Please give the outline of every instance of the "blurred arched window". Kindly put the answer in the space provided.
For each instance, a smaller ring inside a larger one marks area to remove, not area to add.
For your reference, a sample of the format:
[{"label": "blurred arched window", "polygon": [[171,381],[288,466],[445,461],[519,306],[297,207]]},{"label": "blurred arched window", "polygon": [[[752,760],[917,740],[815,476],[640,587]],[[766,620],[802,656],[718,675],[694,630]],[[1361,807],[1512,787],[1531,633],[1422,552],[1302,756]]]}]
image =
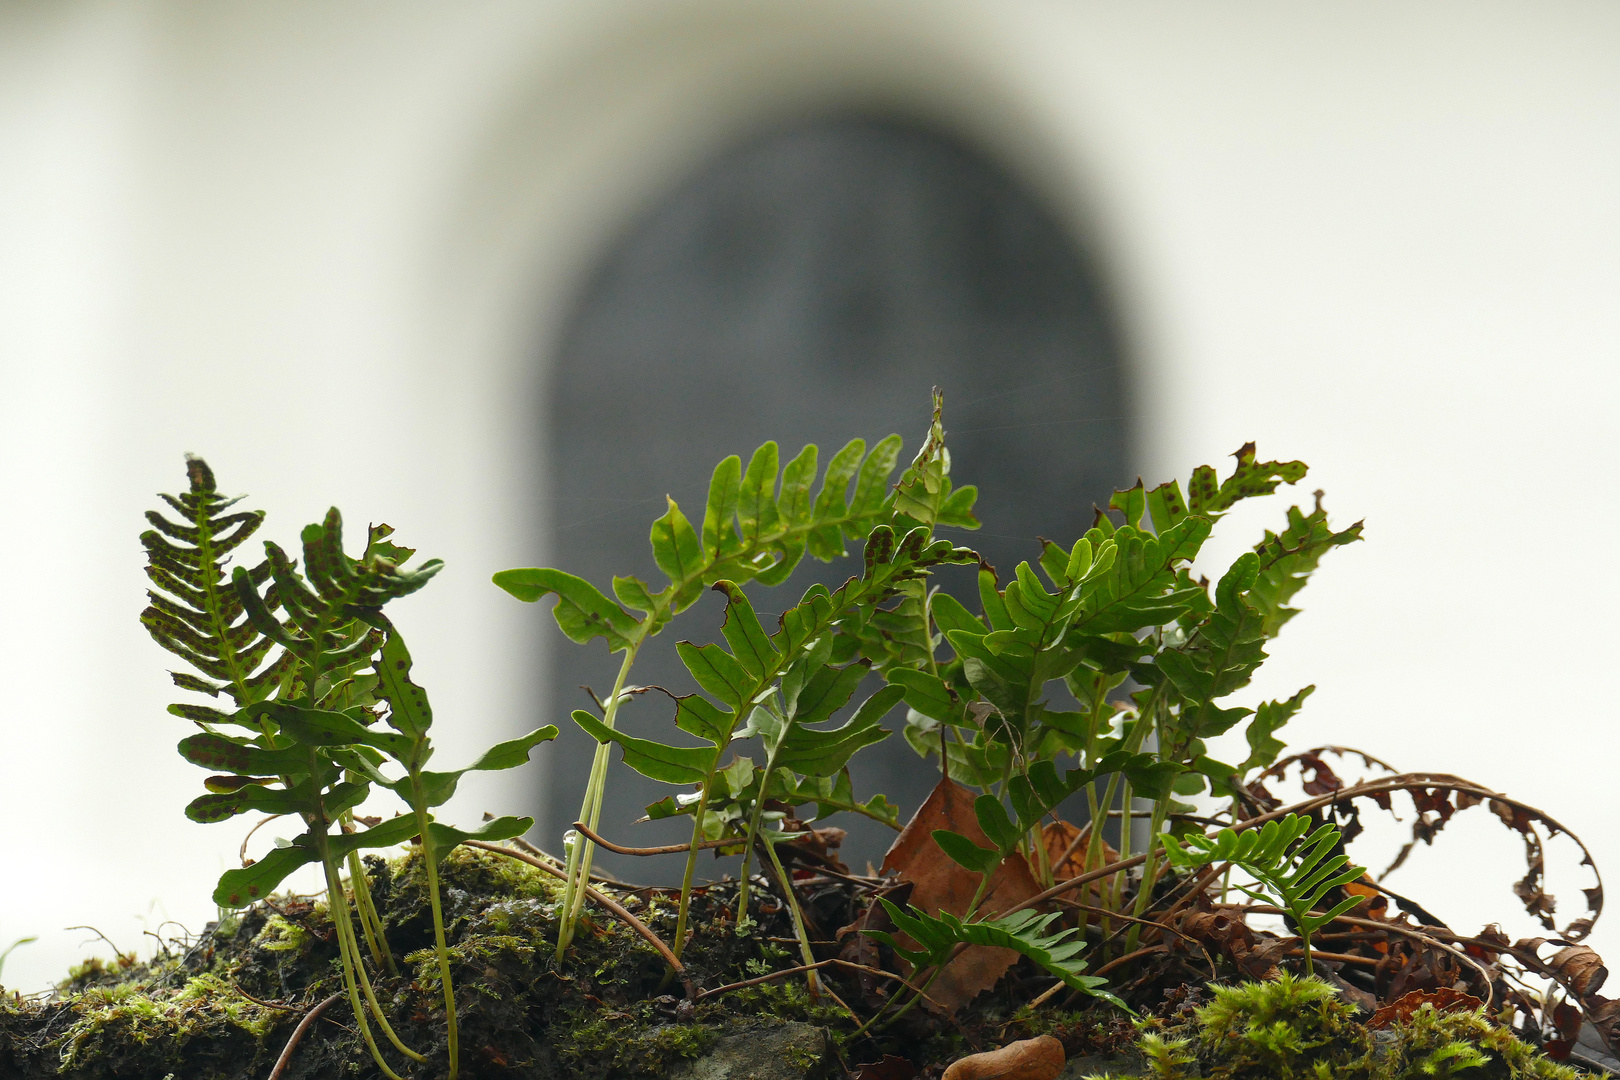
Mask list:
[{"label": "blurred arched window", "polygon": [[[695,521],[701,518],[709,471],[727,453],[747,457],[765,439],[779,442],[784,462],[808,441],[822,447],[822,463],[849,438],[902,434],[908,461],[926,428],[931,386],[942,387],[954,478],[981,486],[980,531],[958,536],[1003,572],[1038,554],[1037,534],[1069,542],[1091,524],[1092,507],[1125,479],[1130,431],[1120,348],[1098,283],[1070,234],[1007,172],[950,136],[899,122],[831,117],[772,131],[732,148],[682,183],[629,228],[584,287],[556,354],[547,406],[552,502],[549,562],[606,587],[612,575],[632,573],[657,582],[646,533],[671,493]],[[582,649],[555,635],[548,717],[567,729],[551,750],[551,782],[541,805],[543,834],[551,844],[577,812],[594,743],[563,717],[589,704],[580,683],[605,693],[618,666],[598,642]],[[938,779],[897,734],[855,758],[856,793],[887,792],[908,816]],[[675,639],[718,640],[722,603],[711,595],[644,649],[631,681],[689,693],[694,687],[673,653]],[[603,829],[620,842],[643,844],[683,841],[691,825],[671,821],[630,829],[644,805],[669,793],[618,764],[617,750]],[[635,734],[681,742],[667,698],[654,694],[625,709],[623,727]],[[766,620],[815,580],[842,581],[854,568],[807,559],[790,583],[755,599]],[[892,836],[871,822],[832,821],[852,830],[844,852],[854,867],[879,859]],[[637,881],[669,875],[601,852],[602,864]],[[970,573],[942,583],[977,609]]]}]

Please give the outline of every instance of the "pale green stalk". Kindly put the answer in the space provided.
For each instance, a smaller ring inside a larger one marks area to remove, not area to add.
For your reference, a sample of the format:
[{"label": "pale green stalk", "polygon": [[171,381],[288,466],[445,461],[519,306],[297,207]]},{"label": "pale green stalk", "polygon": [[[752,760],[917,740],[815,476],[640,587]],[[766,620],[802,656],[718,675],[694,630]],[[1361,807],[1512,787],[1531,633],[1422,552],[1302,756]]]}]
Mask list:
[{"label": "pale green stalk", "polygon": [[[816,961],[809,942],[796,892],[791,881],[774,849],[774,845],[768,837],[762,841],[788,902],[790,915],[804,965],[813,965]],[[809,990],[812,997],[818,996],[822,990],[816,970],[810,970],[806,972]]]},{"label": "pale green stalk", "polygon": [[[362,862],[358,851],[353,851],[346,857],[355,898],[355,906],[368,947],[376,964],[391,975],[397,975],[397,970],[390,951],[386,947],[386,940],[379,915],[376,910]],[[343,825],[353,828],[353,815],[351,810],[342,815]]]},{"label": "pale green stalk", "polygon": [[[1147,858],[1142,871],[1142,882],[1136,898],[1132,914],[1139,919],[1143,917],[1159,870],[1159,855],[1162,850],[1161,836],[1164,819],[1167,812],[1169,799],[1165,798],[1155,801],[1148,839]],[[1135,950],[1141,929],[1141,923],[1133,922],[1128,929],[1124,951],[1129,953]]]},{"label": "pale green stalk", "polygon": [[[582,909],[595,846],[583,836],[576,836],[568,852],[564,897],[561,910],[556,958],[561,961],[572,938],[577,920]],[[609,760],[610,743],[599,743],[596,748],[588,784],[579,819],[596,832],[599,824],[601,805],[605,791],[605,778]],[[646,630],[654,621],[651,615],[638,629],[638,636],[631,639],[604,710],[603,725],[613,730],[623,688],[636,655],[645,638]]]},{"label": "pale green stalk", "polygon": [[362,1004],[360,986],[364,987],[367,1001],[375,1012],[379,1023],[390,1036],[395,1045],[411,1058],[422,1062],[427,1059],[402,1045],[384,1019],[358,960],[358,945],[354,938],[351,917],[324,832],[316,831],[316,838],[327,883],[330,912],[338,938],[341,964],[346,989],[354,1016],[369,1050],[383,1074],[391,1080],[403,1080],[389,1066],[381,1055],[366,1018],[366,1005]]},{"label": "pale green stalk", "polygon": [[456,1080],[459,1067],[457,1010],[455,1004],[442,912],[437,870],[437,855],[430,827],[430,820],[425,804],[426,800],[421,788],[419,770],[411,773],[413,804],[418,824],[420,840],[420,852],[424,868],[435,936],[435,947],[439,963],[447,1025],[447,1052],[449,1064],[448,1080]]},{"label": "pale green stalk", "polygon": [[745,846],[739,875],[738,902],[735,922],[740,926],[746,916],[749,886],[749,870],[753,843],[758,839],[763,810],[766,800],[764,796],[769,782],[770,772],[774,765],[774,755],[767,759],[766,768],[761,780],[760,797],[756,799],[745,839]]},{"label": "pale green stalk", "polygon": [[[366,1045],[383,1074],[391,1080],[403,1080],[389,1066],[383,1058],[368,1025],[352,968],[347,955],[346,939],[339,928],[338,933],[342,972],[346,990],[352,1010]],[[341,884],[336,881],[329,864],[322,863],[326,873],[329,897],[341,895]],[[330,907],[336,924],[337,909],[335,902]]]},{"label": "pale green stalk", "polygon": [[703,838],[702,829],[717,765],[723,751],[717,751],[714,763],[702,787],[694,819],[692,840],[687,855],[683,876],[678,908],[677,924],[672,947],[673,952],[679,960],[685,943],[689,912],[691,890],[695,874],[695,868],[700,844]]}]

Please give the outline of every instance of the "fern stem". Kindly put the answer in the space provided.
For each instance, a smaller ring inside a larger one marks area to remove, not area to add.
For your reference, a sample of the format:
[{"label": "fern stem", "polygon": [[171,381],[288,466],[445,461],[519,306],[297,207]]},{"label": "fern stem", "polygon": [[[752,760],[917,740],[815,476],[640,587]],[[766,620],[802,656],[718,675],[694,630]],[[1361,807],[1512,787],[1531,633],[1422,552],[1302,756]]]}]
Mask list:
[{"label": "fern stem", "polygon": [[366,1008],[362,1003],[355,975],[356,963],[351,954],[348,937],[343,933],[343,924],[340,920],[339,911],[342,895],[341,883],[337,878],[323,834],[316,839],[322,854],[322,861],[327,884],[330,910],[338,936],[340,959],[346,991],[357,1023],[370,1053],[384,1075],[391,1080],[403,1080],[390,1067],[381,1054],[366,1018]]},{"label": "fern stem", "polygon": [[332,913],[339,929],[340,941],[346,942],[360,988],[379,1027],[397,1049],[408,1058],[418,1062],[426,1062],[426,1057],[406,1046],[389,1023],[363,965],[358,942],[353,930],[352,917],[335,865],[329,861],[329,876],[337,886],[336,893],[329,891]]},{"label": "fern stem", "polygon": [[747,911],[750,869],[752,849],[759,836],[759,829],[766,800],[765,796],[771,769],[774,764],[774,756],[767,759],[766,768],[761,782],[760,795],[755,802],[745,837],[745,844],[741,866],[739,872],[737,909],[735,919],[736,925],[740,927],[747,916]]},{"label": "fern stem", "polygon": [[[814,965],[816,961],[809,941],[796,891],[775,850],[775,845],[768,839],[764,839],[764,846],[784,893],[803,961],[807,965]],[[812,1000],[820,995],[822,989],[816,970],[812,969],[806,972],[807,983]]]},{"label": "fern stem", "polygon": [[412,784],[413,806],[419,827],[420,847],[434,928],[435,948],[439,965],[446,1014],[447,1032],[447,1051],[449,1062],[448,1080],[456,1080],[459,1066],[458,1041],[458,1022],[443,920],[437,868],[438,859],[418,770],[413,770],[411,776]]},{"label": "fern stem", "polygon": [[672,947],[672,951],[678,960],[681,955],[686,937],[691,894],[700,842],[703,838],[702,833],[703,822],[709,801],[717,765],[723,750],[717,750],[714,761],[702,786],[694,819],[692,839],[685,864],[678,907],[677,924]]},{"label": "fern stem", "polygon": [[[561,961],[571,940],[585,897],[584,885],[590,873],[594,846],[587,838],[578,835],[568,851],[567,874],[555,958]],[[593,831],[598,830],[601,806],[605,792],[605,778],[608,765],[610,744],[600,742],[596,748],[586,793],[578,820],[584,821]],[[614,727],[622,691],[634,660],[654,621],[650,614],[639,628],[639,635],[631,639],[604,710],[603,725],[611,731]]]},{"label": "fern stem", "polygon": [[[941,975],[946,965],[942,963],[936,966],[921,987],[916,988],[914,993],[900,1008],[873,1030],[881,1032],[896,1023],[924,997]],[[878,1018],[874,1016],[873,1021],[869,1021],[867,1027]],[[858,1031],[854,1034],[859,1035],[862,1031]]]},{"label": "fern stem", "polygon": [[[1083,862],[1084,872],[1089,872],[1100,867],[1103,856],[1101,845],[1107,843],[1102,834],[1117,793],[1121,774],[1110,775],[1104,794],[1100,810],[1093,805],[1091,832]],[[1105,881],[1097,884],[1096,889],[1100,907],[1108,908],[1107,899],[1110,883]],[[1100,915],[1098,925],[1106,941],[1111,931],[1108,915]],[[1122,829],[1129,828],[1129,817],[1122,817]]]},{"label": "fern stem", "polygon": [[[1162,849],[1159,839],[1170,800],[1166,797],[1155,802],[1146,849],[1147,858],[1142,871],[1142,881],[1137,894],[1132,914],[1136,919],[1141,919],[1147,907],[1159,871],[1159,855]],[[1140,934],[1141,922],[1133,922],[1128,930],[1124,952],[1128,954],[1135,951]]]},{"label": "fern stem", "polygon": [[385,939],[380,920],[374,904],[359,853],[355,851],[348,854],[347,861],[355,902],[355,907],[368,948],[377,966],[392,975],[397,974],[391,952],[382,946]]}]

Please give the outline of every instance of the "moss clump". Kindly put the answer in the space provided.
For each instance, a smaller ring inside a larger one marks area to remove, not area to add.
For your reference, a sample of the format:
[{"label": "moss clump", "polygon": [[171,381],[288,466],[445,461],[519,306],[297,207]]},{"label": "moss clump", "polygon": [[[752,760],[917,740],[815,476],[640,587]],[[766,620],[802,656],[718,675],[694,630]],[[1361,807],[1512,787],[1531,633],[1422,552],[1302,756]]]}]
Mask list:
[{"label": "moss clump", "polygon": [[[558,895],[552,878],[522,863],[472,848],[451,851],[441,869],[446,927],[456,990],[464,1075],[532,1080],[622,1080],[659,1075],[677,1062],[702,1056],[741,1017],[757,1025],[795,1020],[852,1026],[831,1003],[809,1001],[802,978],[775,981],[692,1005],[670,995],[662,958],[628,927],[591,909],[562,963],[554,961]],[[143,964],[86,962],[49,999],[0,1001],[0,1075],[9,1080],[263,1080],[306,1010],[343,989],[334,929],[327,904],[278,895],[208,929],[181,953]],[[424,1067],[394,1061],[403,1076],[443,1076],[447,1032],[421,861],[410,854],[391,861],[366,859],[368,880],[399,975],[372,970],[376,991],[401,1039],[430,1058]],[[693,902],[694,933],[685,952],[692,978],[712,988],[794,965],[787,912],[767,894],[756,902],[751,933],[734,933],[735,885],[723,883],[701,890]],[[340,1077],[370,1080],[379,1076],[341,997],[307,1033],[292,1059],[286,1080]],[[667,940],[673,932],[676,905],[655,894],[626,894],[622,900]]]},{"label": "moss clump", "polygon": [[253,940],[253,947],[270,952],[302,952],[309,940],[309,931],[304,927],[291,922],[280,914],[272,914],[263,927]]},{"label": "moss clump", "polygon": [[1553,1061],[1485,1016],[1483,1009],[1439,1013],[1430,1003],[1379,1031],[1364,1026],[1355,1008],[1339,999],[1331,984],[1285,973],[1272,982],[1210,987],[1215,999],[1186,1017],[1144,1020],[1137,1046],[1150,1076],[1163,1080],[1439,1080],[1458,1075],[1474,1080],[1576,1080],[1583,1072]]},{"label": "moss clump", "polygon": [[700,1057],[710,1049],[719,1038],[719,1031],[713,1026],[695,1023],[660,1023],[647,1025],[630,1013],[615,1013],[573,1028],[567,1043],[559,1047],[559,1058],[572,1067],[599,1074],[605,1066],[608,1073],[653,1076],[663,1074],[676,1061]]},{"label": "moss clump", "polygon": [[[62,999],[53,1018],[62,1025],[60,1033],[39,1047],[43,1065],[53,1056],[60,1076],[186,1075],[185,1070],[207,1067],[239,1055],[252,1062],[260,1057],[267,1038],[289,1014],[252,1002],[214,970],[187,975],[181,959],[174,958],[127,968],[127,978],[118,979],[103,971],[102,980]],[[26,1010],[19,1008],[15,1018],[22,1020]],[[89,972],[80,968],[81,979]]]}]

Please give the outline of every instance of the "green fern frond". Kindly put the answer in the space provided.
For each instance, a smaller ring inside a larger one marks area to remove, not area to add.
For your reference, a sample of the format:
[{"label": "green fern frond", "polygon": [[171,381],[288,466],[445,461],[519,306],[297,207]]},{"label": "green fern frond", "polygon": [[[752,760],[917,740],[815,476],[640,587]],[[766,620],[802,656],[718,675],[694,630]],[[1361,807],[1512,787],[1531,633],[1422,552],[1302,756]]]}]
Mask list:
[{"label": "green fern frond", "polygon": [[1337,826],[1326,823],[1306,837],[1310,819],[1293,814],[1239,834],[1226,827],[1213,836],[1191,835],[1182,844],[1167,836],[1164,853],[1171,864],[1187,868],[1228,862],[1242,868],[1259,882],[1265,893],[1241,884],[1235,887],[1259,899],[1274,899],[1296,920],[1304,946],[1307,972],[1311,970],[1310,937],[1321,927],[1354,907],[1359,898],[1349,896],[1327,911],[1312,914],[1332,890],[1359,879],[1365,872],[1364,868],[1350,865],[1347,854],[1335,853],[1341,841]]},{"label": "green fern frond", "polygon": [[988,920],[964,921],[944,910],[934,917],[910,905],[903,910],[885,898],[878,897],[896,927],[920,946],[911,950],[899,944],[894,933],[876,930],[861,931],[891,946],[897,953],[919,970],[944,964],[959,943],[1011,949],[1031,960],[1075,990],[1109,1002],[1128,1012],[1133,1012],[1117,996],[1102,988],[1108,980],[1083,974],[1087,962],[1078,958],[1086,943],[1072,939],[1079,929],[1071,928],[1048,934],[1047,927],[1060,916],[1055,912],[1044,915],[1028,910]]},{"label": "green fern frond", "polygon": [[[343,552],[341,512],[331,507],[323,523],[308,525],[303,531],[304,574],[300,574],[297,563],[275,543],[266,541],[267,568],[273,584],[262,596],[257,592],[261,581],[239,567],[232,578],[236,595],[254,626],[316,674],[331,676],[368,663],[381,647],[380,610],[385,603],[419,590],[442,568],[442,560],[427,560],[414,570],[401,569],[399,559],[415,553],[385,542],[393,530],[387,525],[373,526],[365,555],[358,560]],[[279,607],[288,617],[278,621],[273,613]]]},{"label": "green fern frond", "polygon": [[[285,666],[281,658],[265,665],[276,644],[253,624],[225,573],[232,552],[253,535],[263,522],[263,511],[226,512],[237,500],[220,496],[212,470],[202,458],[187,455],[188,491],[177,496],[159,496],[184,522],[176,522],[153,510],[145,515],[154,528],[140,535],[148,560],[146,572],[154,588],[148,591],[149,605],[141,614],[142,623],[161,646],[183,659],[207,679],[175,672],[173,678],[180,687],[214,696],[224,692],[242,707],[262,698]],[[235,571],[258,586],[271,575],[268,562],[249,568],[237,567]]]},{"label": "green fern frond", "polygon": [[615,601],[581,578],[553,568],[516,568],[494,574],[495,583],[518,599],[531,603],[553,593],[559,598],[552,615],[566,635],[580,645],[602,636],[612,652],[632,650],[696,600],[705,588],[723,580],[772,586],[783,583],[807,552],[823,562],[845,555],[844,539],[863,540],[891,517],[894,497],[887,490],[902,443],[898,435],[889,435],[867,451],[864,439],[854,439],[831,457],[814,500],[809,492],[818,472],[818,448],[810,444],[780,469],[777,443],[769,442],[756,449],[745,472],[735,454],[719,462],[712,476],[700,533],[671,498],[666,513],[653,523],[649,537],[655,562],[670,581],[661,591],[632,576],[613,578]]}]

